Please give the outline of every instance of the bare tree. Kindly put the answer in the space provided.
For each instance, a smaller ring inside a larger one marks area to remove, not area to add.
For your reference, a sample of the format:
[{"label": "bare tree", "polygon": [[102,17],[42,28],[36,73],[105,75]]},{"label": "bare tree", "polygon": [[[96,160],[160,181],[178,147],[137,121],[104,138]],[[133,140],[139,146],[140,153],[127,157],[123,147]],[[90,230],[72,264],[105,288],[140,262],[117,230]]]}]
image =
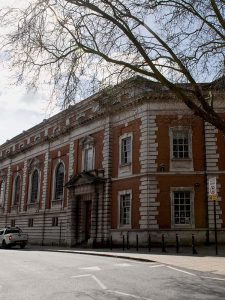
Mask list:
[{"label": "bare tree", "polygon": [[36,86],[43,82],[51,85],[57,97],[66,106],[87,86],[100,89],[108,85],[117,83],[135,74],[140,75],[160,83],[180,99],[198,116],[211,123],[225,134],[225,122],[213,107],[211,99],[212,92],[208,93],[210,85],[198,84],[200,80],[211,79],[224,75],[225,23],[225,0],[206,0],[202,1],[188,0],[173,1],[159,0],[45,0],[33,0],[24,10],[12,9],[1,12],[1,24],[9,26],[9,32],[4,37],[2,43],[4,50],[10,53],[12,67],[19,70],[18,83],[25,81],[31,86]]}]

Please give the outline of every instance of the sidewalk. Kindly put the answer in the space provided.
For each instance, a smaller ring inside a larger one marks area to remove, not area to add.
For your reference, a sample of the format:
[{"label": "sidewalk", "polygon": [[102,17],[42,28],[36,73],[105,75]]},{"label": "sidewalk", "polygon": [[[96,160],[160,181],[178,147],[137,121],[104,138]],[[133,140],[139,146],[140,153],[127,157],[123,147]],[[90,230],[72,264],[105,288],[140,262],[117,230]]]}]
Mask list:
[{"label": "sidewalk", "polygon": [[58,252],[92,255],[115,257],[136,260],[143,261],[156,262],[162,264],[168,264],[177,267],[189,269],[197,271],[207,272],[211,273],[215,275],[220,275],[225,276],[225,246],[219,246],[218,255],[215,255],[215,247],[211,246],[197,247],[198,254],[192,255],[192,248],[182,248],[181,253],[175,254],[175,248],[168,248],[166,253],[162,253],[160,248],[154,248],[149,252],[145,249],[140,249],[138,253],[135,249],[132,249],[123,251],[123,249],[115,249],[111,250],[107,249],[83,249],[73,248],[59,247],[43,246],[45,247],[37,246],[30,246],[29,249],[34,251],[36,250]]}]

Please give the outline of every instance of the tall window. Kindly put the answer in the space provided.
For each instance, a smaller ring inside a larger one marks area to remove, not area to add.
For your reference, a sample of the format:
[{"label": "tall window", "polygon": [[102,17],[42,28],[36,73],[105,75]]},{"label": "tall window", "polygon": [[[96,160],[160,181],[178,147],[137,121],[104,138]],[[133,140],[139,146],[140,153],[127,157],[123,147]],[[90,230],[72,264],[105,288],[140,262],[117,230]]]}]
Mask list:
[{"label": "tall window", "polygon": [[38,197],[39,181],[39,177],[38,170],[35,170],[32,175],[31,180],[31,187],[30,202],[32,203],[36,203],[38,201]]},{"label": "tall window", "polygon": [[173,133],[173,158],[177,159],[188,158],[189,158],[189,146],[190,148],[189,141],[189,135],[188,130],[174,130]]},{"label": "tall window", "polygon": [[64,176],[65,170],[64,172],[64,167],[63,163],[61,163],[57,166],[55,176],[55,200],[60,199],[62,199],[63,195],[64,183]]},{"label": "tall window", "polygon": [[130,193],[126,193],[124,194],[120,194],[120,226],[129,226],[131,223],[131,195]]},{"label": "tall window", "polygon": [[19,175],[18,175],[15,180],[14,185],[14,198],[13,203],[14,205],[18,205],[20,201],[21,193],[21,179]]},{"label": "tall window", "polygon": [[191,192],[189,191],[174,191],[173,194],[173,200],[174,220],[174,224],[177,225],[191,225],[192,222],[191,217],[192,204],[191,203]]},{"label": "tall window", "polygon": [[93,168],[93,147],[89,148],[88,148],[84,150],[84,170],[89,171],[87,170],[92,170]]},{"label": "tall window", "polygon": [[5,198],[5,189],[6,183],[5,185],[5,180],[2,180],[0,183],[0,207],[3,207],[4,206]]},{"label": "tall window", "polygon": [[131,136],[129,136],[127,137],[122,139],[121,142],[121,164],[124,165],[122,164],[127,164],[131,163]]}]

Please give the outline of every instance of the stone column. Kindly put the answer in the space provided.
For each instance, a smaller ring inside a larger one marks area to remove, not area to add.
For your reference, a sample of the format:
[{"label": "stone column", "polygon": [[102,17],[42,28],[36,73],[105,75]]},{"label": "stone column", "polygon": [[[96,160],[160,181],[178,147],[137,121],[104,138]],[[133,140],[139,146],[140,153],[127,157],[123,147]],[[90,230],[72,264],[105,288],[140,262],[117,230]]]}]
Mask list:
[{"label": "stone column", "polygon": [[146,105],[146,109],[143,113],[143,115],[141,118],[141,126],[140,128],[141,132],[141,136],[140,138],[141,142],[140,157],[141,173],[144,175],[141,177],[140,190],[140,219],[139,224],[141,229],[158,229],[158,226],[156,218],[158,214],[158,210],[159,202],[157,202],[158,187],[158,183],[156,177],[147,173],[152,172],[157,172],[157,166],[156,161],[158,153],[158,145],[156,141],[157,134],[156,115],[150,115],[149,109],[149,105]]},{"label": "stone column", "polygon": [[6,188],[5,205],[6,209],[5,210],[6,215],[9,211],[10,213],[10,201],[11,203],[10,199],[11,201],[10,196],[10,188],[12,188],[10,183],[11,181],[11,175],[12,177],[11,168],[11,162],[10,165],[8,167],[7,177]]},{"label": "stone column", "polygon": [[105,120],[104,136],[103,145],[103,160],[104,176],[106,180],[105,184],[104,195],[104,201],[102,219],[102,241],[106,243],[109,239],[109,232],[111,228],[111,211],[112,191],[111,193],[112,185],[111,179],[112,173],[112,127],[110,117],[109,115]]},{"label": "stone column", "polygon": [[20,206],[20,212],[22,211],[23,213],[25,206],[24,208],[25,204],[25,195],[26,191],[27,179],[27,160],[25,160],[24,163],[23,171],[22,184],[22,192]]},{"label": "stone column", "polygon": [[[213,177],[217,177],[217,191],[219,192],[221,185],[219,182],[219,176],[217,175],[219,171],[218,162],[219,157],[217,145],[217,137],[218,129],[217,129],[212,125],[208,123],[205,123],[205,140],[206,146],[205,144],[206,154],[206,160],[207,182],[207,186],[208,184],[208,179]],[[214,229],[214,210],[213,201],[209,200],[208,201],[208,209],[209,227],[210,229]],[[221,197],[218,197],[218,201],[216,201],[217,226],[217,228],[221,228],[222,226],[222,211],[220,205],[221,201]]]}]

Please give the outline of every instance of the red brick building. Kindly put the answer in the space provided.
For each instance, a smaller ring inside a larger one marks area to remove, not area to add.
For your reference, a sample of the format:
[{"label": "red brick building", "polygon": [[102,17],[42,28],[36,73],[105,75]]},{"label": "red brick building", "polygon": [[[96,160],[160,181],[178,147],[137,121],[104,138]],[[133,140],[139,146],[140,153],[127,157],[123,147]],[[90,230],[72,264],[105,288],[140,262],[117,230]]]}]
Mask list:
[{"label": "red brick building", "polygon": [[[214,224],[213,213],[213,202],[208,200],[207,189],[208,178],[217,177],[218,200],[216,206],[218,233],[219,241],[225,241],[225,143],[224,136],[213,127],[194,115],[186,106],[157,84],[140,78],[134,78],[122,86],[115,87],[110,93],[100,93],[80,102],[8,141],[0,147],[0,227],[7,225],[19,226],[29,234],[31,243],[76,245],[85,242],[106,244],[112,235],[113,243],[121,243],[124,235],[129,237],[130,244],[135,243],[137,233],[141,244],[146,244],[150,233],[153,242],[159,241],[163,232],[167,242],[174,242],[176,232],[183,243],[190,242],[193,232],[199,242],[204,242],[208,233],[212,241]],[[225,113],[221,99],[223,93],[216,93],[214,103],[220,113]]]}]

